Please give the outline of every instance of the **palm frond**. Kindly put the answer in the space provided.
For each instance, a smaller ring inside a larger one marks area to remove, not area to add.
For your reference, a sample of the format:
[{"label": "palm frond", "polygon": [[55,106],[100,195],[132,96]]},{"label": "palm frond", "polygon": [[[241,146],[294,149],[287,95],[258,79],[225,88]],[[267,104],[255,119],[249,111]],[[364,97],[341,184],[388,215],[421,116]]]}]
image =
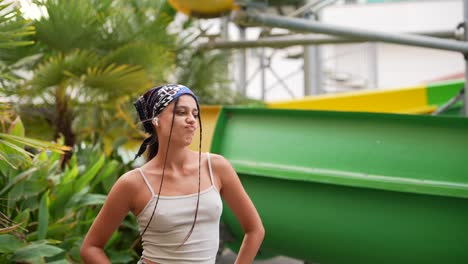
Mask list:
[{"label": "palm frond", "polygon": [[60,144],[43,141],[20,136],[16,136],[4,133],[0,133],[0,160],[2,160],[12,167],[16,169],[23,163],[31,163],[34,154],[26,150],[23,146],[26,146],[40,150],[48,150],[62,154],[66,152],[71,150],[71,148]]},{"label": "palm frond", "polygon": [[33,41],[23,39],[25,36],[29,36],[35,34],[35,30],[33,26],[27,21],[21,18],[20,14],[18,9],[12,5],[14,3],[9,3],[7,4],[0,4],[0,60],[2,54],[6,51],[1,49],[11,49],[15,47],[20,46],[30,45],[34,43]]},{"label": "palm frond", "polygon": [[12,143],[18,144],[22,144],[40,150],[48,150],[63,154],[64,152],[69,151],[72,149],[70,147],[61,145],[61,144],[50,142],[24,137],[12,135],[4,133],[0,133],[0,138],[2,138]]},{"label": "palm frond", "polygon": [[62,153],[71,149],[62,145],[24,137],[25,131],[19,116],[15,116],[10,104],[2,103],[0,106],[0,120],[2,132],[0,135],[0,159],[13,168],[17,168],[24,163],[30,163],[32,160],[33,154],[25,149],[25,146],[43,150],[47,149],[55,152]]},{"label": "palm frond", "polygon": [[35,33],[35,29],[30,22],[22,18],[18,8],[11,3],[4,4],[2,0],[0,3],[0,87],[6,87],[20,78],[14,73],[15,68],[9,65],[13,63],[19,58],[17,48],[34,44],[34,41],[28,38]]},{"label": "palm frond", "polygon": [[112,3],[112,0],[92,1],[70,0],[64,1],[52,0],[46,1],[36,1],[36,4],[45,9],[47,13],[47,17],[41,17],[36,24],[38,41],[57,51],[67,52],[78,48],[89,48],[95,46],[95,41],[99,42],[101,38],[102,29],[106,22],[106,16]]},{"label": "palm frond", "polygon": [[175,45],[176,35],[173,33],[168,33],[167,28],[168,24],[174,19],[175,13],[164,0],[151,1],[147,0],[142,1],[138,0],[120,0],[114,5],[114,9],[110,12],[106,22],[107,30],[103,32],[107,45],[114,45],[107,47],[115,48],[136,41],[150,43],[155,43],[164,46],[169,49]]},{"label": "palm frond", "polygon": [[107,63],[115,63],[122,64],[139,65],[145,69],[150,75],[153,81],[158,82],[165,79],[167,75],[173,68],[175,59],[175,55],[173,51],[158,43],[144,42],[137,41],[122,46],[109,53],[103,60]]},{"label": "palm frond", "polygon": [[176,73],[177,82],[185,84],[192,88],[197,94],[203,104],[233,104],[238,102],[239,97],[235,92],[230,89],[231,80],[229,78],[227,65],[228,65],[227,59],[230,57],[224,52],[214,52],[206,53],[190,50],[186,50],[183,56],[188,56],[180,61],[179,62]]},{"label": "palm frond", "polygon": [[117,98],[124,95],[135,94],[139,93],[143,90],[151,86],[151,81],[148,75],[141,66],[134,66],[126,64],[111,64],[104,67],[92,67],[88,68],[85,75],[83,75],[82,80],[85,87],[89,87],[91,89],[87,89],[89,95],[95,99],[99,96],[102,96],[109,101],[109,96],[115,97]]}]

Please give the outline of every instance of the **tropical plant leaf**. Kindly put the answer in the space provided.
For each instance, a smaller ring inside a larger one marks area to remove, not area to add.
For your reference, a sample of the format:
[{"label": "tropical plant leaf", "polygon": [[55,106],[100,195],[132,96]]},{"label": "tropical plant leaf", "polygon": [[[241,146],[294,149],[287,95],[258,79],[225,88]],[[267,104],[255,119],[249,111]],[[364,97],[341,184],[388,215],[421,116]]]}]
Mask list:
[{"label": "tropical plant leaf", "polygon": [[[19,46],[31,45],[35,42],[22,40],[22,37],[32,35],[35,33],[35,29],[25,20],[21,17],[18,9],[13,6],[13,2],[5,4],[2,2],[0,5],[0,49],[10,49]],[[7,8],[11,8],[11,11],[7,12],[1,12],[7,9]],[[0,50],[0,54],[4,52]]]},{"label": "tropical plant leaf", "polygon": [[43,241],[39,241],[24,247],[17,250],[12,257],[12,261],[23,262],[36,262],[41,261],[44,263],[43,257],[50,257],[54,256],[63,252],[63,249],[55,246],[45,244]]},{"label": "tropical plant leaf", "polygon": [[49,264],[69,264],[70,262],[64,259],[60,260],[50,261],[46,262]]},{"label": "tropical plant leaf", "polygon": [[100,100],[106,101],[110,100],[110,96],[117,98],[125,95],[138,93],[140,90],[151,86],[152,82],[147,73],[141,66],[133,66],[126,64],[119,65],[115,64],[111,64],[104,67],[91,67],[87,68],[86,72],[81,78],[85,87],[92,87],[92,90],[88,88],[88,96],[92,96],[96,102]]},{"label": "tropical plant leaf", "polygon": [[0,139],[0,160],[4,161],[11,166],[16,169],[21,165],[26,163],[27,164],[28,164],[32,161],[31,156],[32,154],[27,151],[8,141]]},{"label": "tropical plant leaf", "polygon": [[55,152],[64,153],[72,148],[54,143],[47,142],[23,137],[0,133],[0,160],[3,160],[7,163],[14,168],[18,168],[19,165],[23,163],[31,163],[31,158],[33,154],[21,147],[18,147],[18,145],[24,145],[35,148],[41,150],[47,149]]},{"label": "tropical plant leaf", "polygon": [[31,157],[32,157],[35,155],[25,150],[17,145],[5,140],[0,140],[0,144],[2,144],[4,149],[7,147],[5,153],[8,155],[21,155],[28,159],[28,161],[31,161]]},{"label": "tropical plant leaf", "polygon": [[60,1],[50,0],[48,1],[36,1],[36,4],[41,8],[46,10],[48,16],[42,17],[36,22],[37,34],[37,40],[55,50],[63,52],[67,52],[77,48],[88,48],[94,45],[90,40],[97,41],[101,40],[102,27],[105,22],[105,17],[102,15],[107,13],[112,0],[92,1],[86,1],[74,0]]},{"label": "tropical plant leaf", "polygon": [[11,123],[9,130],[8,129],[7,134],[23,137],[25,136],[25,131],[24,126],[19,116],[17,116],[15,120]]},{"label": "tropical plant leaf", "polygon": [[19,249],[25,245],[25,243],[24,243],[14,236],[9,234],[0,234],[0,253],[4,254],[11,253],[12,253]]},{"label": "tropical plant leaf", "polygon": [[0,138],[4,138],[10,142],[22,144],[26,145],[30,147],[36,148],[40,150],[45,150],[45,149],[63,154],[66,151],[68,151],[72,149],[70,147],[61,145],[56,143],[52,143],[34,139],[23,137],[16,136],[3,133],[0,133]]},{"label": "tropical plant leaf", "polygon": [[[15,71],[15,66],[11,66],[22,56],[18,56],[20,47],[28,46],[34,44],[34,41],[30,39],[31,35],[35,34],[35,28],[31,26],[30,21],[25,20],[16,6],[14,2],[6,3],[3,0],[0,4],[0,86],[6,90],[6,87],[15,86],[15,84],[20,78]],[[6,10],[10,8],[10,12]]]},{"label": "tropical plant leaf", "polygon": [[26,230],[26,228],[30,220],[30,209],[27,208],[20,212],[14,217],[13,221],[20,224],[22,229]]},{"label": "tropical plant leaf", "polygon": [[[67,238],[72,234],[70,230],[75,230],[76,226],[78,225],[78,221],[69,221],[68,222],[69,218],[66,218],[66,220],[61,220],[61,219],[56,221],[49,226],[48,232],[48,236],[53,237],[67,237]],[[84,234],[79,235],[83,237],[84,237]],[[75,213],[71,216],[75,217]],[[78,211],[78,208],[74,210]]]},{"label": "tropical plant leaf", "polygon": [[51,201],[50,210],[51,215],[55,218],[59,216],[64,214],[67,208],[66,206],[69,201],[74,194],[73,190],[73,186],[70,182],[69,184],[60,184],[60,187],[61,186],[53,200]]},{"label": "tropical plant leaf", "polygon": [[3,161],[4,162],[11,167],[15,169],[17,169],[18,168],[16,164],[16,162],[11,161],[10,158],[1,151],[0,152],[0,161]]},{"label": "tropical plant leaf", "polygon": [[78,182],[77,180],[74,184],[74,191],[77,192],[81,191],[84,187],[90,183],[91,181],[96,175],[102,167],[104,165],[105,159],[104,155],[101,155],[99,159],[95,162],[93,164],[89,169],[87,169],[85,173],[79,177]]},{"label": "tropical plant leaf", "polygon": [[106,163],[103,167],[98,176],[96,176],[90,184],[91,188],[93,188],[98,184],[106,180],[109,176],[114,175],[116,175],[119,164],[117,161],[113,160],[110,160],[112,161]]},{"label": "tropical plant leaf", "polygon": [[121,252],[111,251],[109,254],[109,256],[111,263],[128,263],[132,261],[133,259],[133,257],[129,251],[125,252]]},{"label": "tropical plant leaf", "polygon": [[[139,65],[149,73],[152,80],[156,81],[164,79],[173,67],[173,64],[175,57],[174,51],[171,49],[158,43],[148,42],[133,42],[122,46],[111,52],[104,58],[104,62],[113,63],[135,65]],[[147,90],[148,86],[142,86]]]},{"label": "tropical plant leaf", "polygon": [[48,191],[43,194],[39,203],[38,222],[38,239],[41,240],[45,239],[47,234],[47,231],[49,223],[49,212],[48,203],[49,197],[49,193]]},{"label": "tropical plant leaf", "polygon": [[107,195],[99,194],[86,194],[81,197],[81,199],[74,205],[78,207],[82,207],[94,205],[102,206],[104,203],[107,197]]},{"label": "tropical plant leaf", "polygon": [[31,174],[38,170],[38,168],[34,167],[33,167],[23,171],[17,175],[6,184],[0,191],[0,198],[14,186],[21,181],[23,181],[27,179]]}]

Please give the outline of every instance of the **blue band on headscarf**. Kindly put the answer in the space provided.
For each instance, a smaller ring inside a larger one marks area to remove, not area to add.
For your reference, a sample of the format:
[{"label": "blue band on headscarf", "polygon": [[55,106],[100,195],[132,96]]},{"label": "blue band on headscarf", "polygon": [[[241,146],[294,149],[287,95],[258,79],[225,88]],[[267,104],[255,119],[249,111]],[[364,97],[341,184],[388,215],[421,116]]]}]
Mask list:
[{"label": "blue band on headscarf", "polygon": [[190,89],[185,86],[176,84],[167,84],[159,88],[157,88],[153,95],[150,97],[154,98],[154,105],[152,110],[152,114],[151,118],[159,115],[172,101],[176,99],[182,95],[187,94],[191,95],[198,103],[198,99],[195,95]]}]

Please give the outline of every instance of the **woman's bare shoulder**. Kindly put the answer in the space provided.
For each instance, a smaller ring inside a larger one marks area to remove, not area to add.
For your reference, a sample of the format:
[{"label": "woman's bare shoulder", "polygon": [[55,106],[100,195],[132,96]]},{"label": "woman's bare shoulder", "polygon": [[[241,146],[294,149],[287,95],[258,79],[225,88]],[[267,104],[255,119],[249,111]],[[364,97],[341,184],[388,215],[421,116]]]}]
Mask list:
[{"label": "woman's bare shoulder", "polygon": [[212,168],[215,175],[218,175],[222,183],[227,179],[233,177],[231,176],[236,176],[235,170],[234,169],[230,162],[223,156],[219,154],[216,154],[210,153],[210,157],[212,165]]},{"label": "woman's bare shoulder", "polygon": [[229,161],[223,156],[219,154],[214,153],[210,153],[210,159],[214,170],[215,168],[219,169],[222,169],[227,167],[231,167],[231,165]]},{"label": "woman's bare shoulder", "polygon": [[141,179],[140,172],[136,169],[134,169],[127,172],[120,176],[114,185],[119,187],[119,190],[132,192],[138,190],[141,186],[142,181]]}]

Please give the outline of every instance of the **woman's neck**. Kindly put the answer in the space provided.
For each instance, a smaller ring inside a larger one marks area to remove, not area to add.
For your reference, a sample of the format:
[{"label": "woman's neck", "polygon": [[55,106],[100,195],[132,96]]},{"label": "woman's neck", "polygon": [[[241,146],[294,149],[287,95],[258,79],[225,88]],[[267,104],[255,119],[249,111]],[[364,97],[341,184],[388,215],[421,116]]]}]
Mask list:
[{"label": "woman's neck", "polygon": [[165,162],[165,169],[179,169],[183,167],[193,154],[193,152],[186,146],[183,147],[171,146],[168,151],[165,146],[160,145],[159,148],[158,153],[153,159],[148,162],[151,163],[157,167],[164,167]]}]

